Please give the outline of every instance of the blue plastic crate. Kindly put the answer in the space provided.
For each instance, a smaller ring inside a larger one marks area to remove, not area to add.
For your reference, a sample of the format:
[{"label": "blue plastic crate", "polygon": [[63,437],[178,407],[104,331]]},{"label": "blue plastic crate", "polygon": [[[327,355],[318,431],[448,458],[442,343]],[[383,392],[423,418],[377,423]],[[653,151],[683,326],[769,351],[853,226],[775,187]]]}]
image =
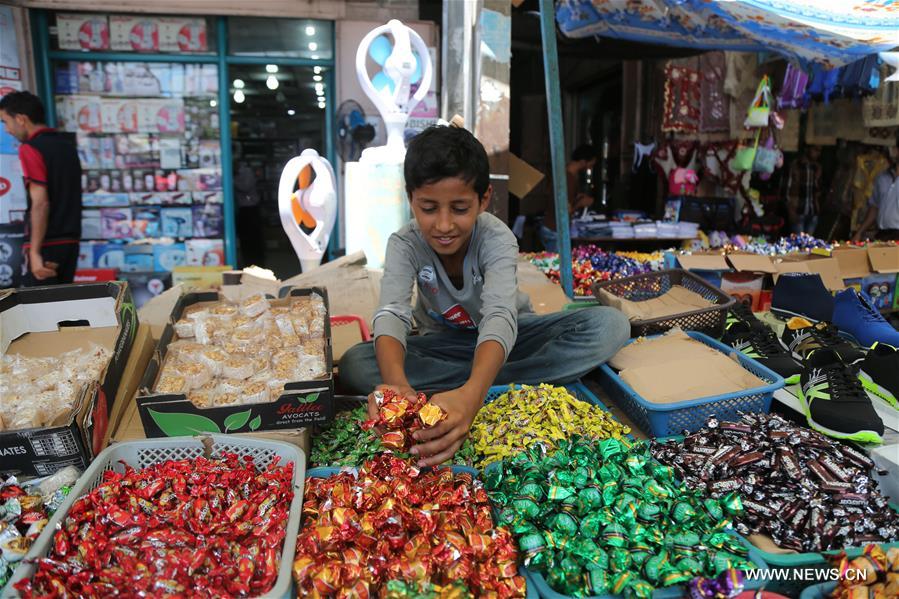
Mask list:
[{"label": "blue plastic crate", "polygon": [[[534,586],[542,599],[570,599],[570,597],[554,591],[545,580],[541,573],[526,568],[528,580],[530,586]],[[675,585],[670,587],[658,588],[652,594],[652,599],[680,599],[689,595],[684,585]],[[758,570],[763,571],[769,569],[758,550],[748,541],[732,531],[728,531],[740,540],[742,544],[749,549],[749,559],[756,565]],[[762,579],[745,582],[744,589],[749,590],[762,589],[766,581]],[[606,595],[588,596],[583,599],[617,599],[623,595],[604,594]]]},{"label": "blue plastic crate", "polygon": [[[334,475],[338,473],[343,469],[348,467],[341,468],[337,467],[320,467],[306,470],[306,478],[326,478]],[[526,595],[526,599],[538,599],[540,595],[528,576],[526,570],[523,566],[519,566],[519,574],[525,578],[527,584]],[[457,466],[452,466],[453,472],[466,472],[477,478],[479,473],[476,469],[466,466]],[[293,586],[293,591],[297,589],[294,581]],[[299,527],[302,531],[302,520]],[[296,594],[294,591],[293,595],[295,598]]]},{"label": "blue plastic crate", "polygon": [[699,332],[685,331],[690,337],[728,355],[735,354],[740,364],[747,370],[767,383],[765,386],[733,393],[667,404],[651,403],[640,396],[606,363],[600,367],[600,384],[624,411],[635,425],[653,436],[664,437],[681,434],[685,430],[693,432],[703,427],[708,416],[714,415],[723,420],[738,419],[738,412],[757,413],[768,413],[774,392],[784,386],[784,379],[763,365],[728,346]]}]

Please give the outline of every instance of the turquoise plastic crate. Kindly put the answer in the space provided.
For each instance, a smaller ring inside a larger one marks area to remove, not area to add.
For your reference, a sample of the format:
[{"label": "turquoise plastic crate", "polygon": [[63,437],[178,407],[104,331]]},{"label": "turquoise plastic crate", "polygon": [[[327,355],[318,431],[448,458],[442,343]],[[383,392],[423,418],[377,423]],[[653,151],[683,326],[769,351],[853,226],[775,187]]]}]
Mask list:
[{"label": "turquoise plastic crate", "polygon": [[[542,599],[570,599],[570,597],[554,591],[545,580],[541,573],[527,569],[528,580],[533,584]],[[670,587],[658,588],[652,594],[652,599],[680,599],[689,595],[684,585],[675,585]],[[767,570],[768,566],[762,557],[761,552],[738,534],[729,531],[749,550],[749,559],[762,571]],[[765,584],[764,580],[745,581],[744,589],[749,590],[761,589]],[[622,595],[603,594],[605,595],[589,596],[583,599],[616,599],[624,596]]]},{"label": "turquoise plastic crate", "polygon": [[[331,467],[319,467],[310,469],[306,473],[306,478],[327,478],[340,472],[343,468]],[[528,577],[526,569],[521,565],[519,568],[519,574],[525,578],[527,586],[526,591],[526,599],[538,599],[540,595],[538,593],[535,586]],[[476,469],[465,466],[456,466],[452,466],[453,472],[466,472],[477,478],[479,473]],[[294,581],[292,589],[296,590],[296,586]],[[302,530],[302,522],[300,522],[300,530]],[[296,592],[292,596],[297,597]]]},{"label": "turquoise plastic crate", "polygon": [[736,354],[739,363],[747,370],[767,383],[762,387],[726,394],[667,404],[652,403],[639,396],[607,363],[600,366],[600,384],[624,411],[635,425],[655,437],[664,437],[681,434],[685,430],[693,432],[703,427],[708,416],[714,415],[721,420],[738,419],[740,412],[755,413],[768,413],[774,392],[784,386],[784,379],[758,362],[702,333],[686,331],[687,335],[724,354]]},{"label": "turquoise plastic crate", "polygon": [[799,599],[828,599],[837,586],[837,582],[825,582],[811,586],[804,589],[799,596]]}]

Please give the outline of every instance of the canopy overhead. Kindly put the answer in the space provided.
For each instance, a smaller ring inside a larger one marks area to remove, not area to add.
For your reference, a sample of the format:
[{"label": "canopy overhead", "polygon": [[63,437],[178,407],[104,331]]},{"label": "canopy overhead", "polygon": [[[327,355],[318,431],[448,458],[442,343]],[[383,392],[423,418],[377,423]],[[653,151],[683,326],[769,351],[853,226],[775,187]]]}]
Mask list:
[{"label": "canopy overhead", "polygon": [[673,46],[741,51],[775,51],[803,63],[818,63],[831,67],[851,63],[867,55],[899,46],[899,0],[556,0],[556,20],[565,36],[576,38],[599,36]]}]

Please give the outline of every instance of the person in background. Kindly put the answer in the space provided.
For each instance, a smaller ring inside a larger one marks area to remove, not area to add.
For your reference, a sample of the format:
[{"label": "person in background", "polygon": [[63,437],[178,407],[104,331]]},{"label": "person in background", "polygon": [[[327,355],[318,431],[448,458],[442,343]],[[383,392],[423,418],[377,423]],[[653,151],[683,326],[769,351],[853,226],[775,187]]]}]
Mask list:
[{"label": "person in background", "polygon": [[237,231],[241,250],[242,266],[264,266],[265,255],[259,194],[257,188],[257,177],[251,166],[245,162],[240,162],[236,171],[234,183],[238,207],[237,224]]},{"label": "person in background", "polygon": [[788,214],[792,232],[797,234],[804,232],[810,235],[814,235],[820,210],[821,180],[821,167],[819,162],[821,153],[820,146],[806,146],[803,152],[790,166],[786,183],[786,190]]},{"label": "person in background", "polygon": [[25,242],[23,248],[26,270],[23,285],[29,286],[72,283],[76,271],[81,233],[81,165],[72,135],[59,132],[46,126],[44,106],[38,97],[27,91],[9,93],[0,100],[0,116],[8,132],[21,142],[19,153],[28,200],[25,222]]},{"label": "person in background", "polygon": [[[566,166],[567,189],[568,195],[568,211],[570,217],[579,210],[590,207],[594,200],[593,196],[581,189],[581,175],[588,169],[592,169],[596,162],[596,151],[592,145],[581,145],[572,152],[571,160]],[[558,252],[558,244],[556,226],[556,218],[554,201],[550,201],[546,209],[539,235],[546,252]]]},{"label": "person in background", "polygon": [[899,147],[891,147],[889,154],[889,166],[875,179],[872,194],[868,202],[868,210],[864,220],[861,224],[853,237],[853,241],[861,241],[866,232],[876,223],[877,229],[876,238],[880,240],[899,240]]}]

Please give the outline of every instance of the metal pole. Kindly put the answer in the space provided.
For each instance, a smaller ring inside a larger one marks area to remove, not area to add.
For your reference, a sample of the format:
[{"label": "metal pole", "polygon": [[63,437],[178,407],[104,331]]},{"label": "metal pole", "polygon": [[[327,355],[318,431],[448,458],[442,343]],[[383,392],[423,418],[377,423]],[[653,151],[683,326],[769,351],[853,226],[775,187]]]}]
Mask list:
[{"label": "metal pole", "polygon": [[573,299],[573,277],[571,257],[571,244],[569,224],[567,183],[565,165],[565,150],[556,35],[553,0],[539,0],[541,29],[548,116],[549,134],[551,151],[554,198],[560,266],[561,283],[565,294]]},{"label": "metal pole", "polygon": [[233,268],[237,268],[236,235],[236,226],[233,183],[232,152],[232,143],[230,113],[229,79],[227,57],[228,50],[227,41],[227,25],[224,17],[216,17],[218,52],[218,99],[220,134],[225,230],[225,262]]}]

